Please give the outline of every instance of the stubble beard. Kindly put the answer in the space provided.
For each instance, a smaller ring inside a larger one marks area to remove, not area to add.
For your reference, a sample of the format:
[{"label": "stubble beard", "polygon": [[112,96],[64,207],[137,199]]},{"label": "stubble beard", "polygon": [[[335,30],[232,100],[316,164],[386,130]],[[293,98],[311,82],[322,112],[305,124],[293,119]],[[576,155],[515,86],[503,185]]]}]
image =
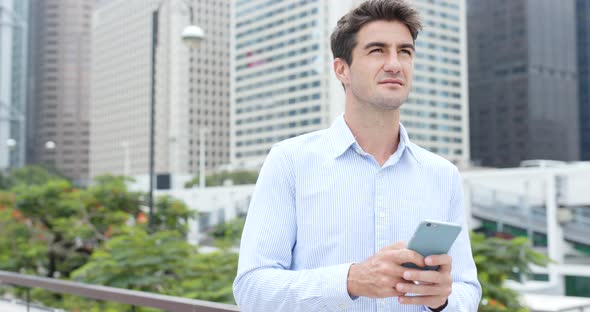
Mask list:
[{"label": "stubble beard", "polygon": [[371,100],[366,102],[375,108],[380,111],[392,111],[399,110],[399,109],[406,100],[407,96],[403,98],[400,98],[390,99],[383,97],[377,97],[373,99],[369,99]]},{"label": "stubble beard", "polygon": [[396,98],[388,97],[376,94],[363,94],[363,92],[357,92],[360,90],[355,90],[355,88],[351,88],[352,92],[359,102],[371,107],[372,107],[377,111],[388,112],[398,110],[407,99],[408,98],[408,94],[401,98]]}]

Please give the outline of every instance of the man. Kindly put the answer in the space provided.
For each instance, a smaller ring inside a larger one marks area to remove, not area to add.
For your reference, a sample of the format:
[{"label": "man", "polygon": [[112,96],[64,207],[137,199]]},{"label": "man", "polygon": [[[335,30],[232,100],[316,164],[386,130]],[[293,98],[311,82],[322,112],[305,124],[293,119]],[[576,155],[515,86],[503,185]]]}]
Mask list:
[{"label": "man", "polygon": [[[418,13],[402,0],[369,0],[341,18],[331,38],[335,74],[344,86],[346,96],[345,114],[337,119],[331,128],[290,139],[274,145],[263,165],[250,206],[242,238],[238,274],[234,283],[234,295],[242,311],[476,311],[481,293],[471,252],[462,204],[461,178],[456,167],[447,161],[413,144],[400,122],[400,107],[409,95],[415,56],[415,40],[421,27]],[[432,219],[463,224],[463,229],[448,255],[422,256],[404,247],[419,222],[425,219]],[[408,261],[420,266],[440,265],[439,271],[423,271],[400,266]]]}]

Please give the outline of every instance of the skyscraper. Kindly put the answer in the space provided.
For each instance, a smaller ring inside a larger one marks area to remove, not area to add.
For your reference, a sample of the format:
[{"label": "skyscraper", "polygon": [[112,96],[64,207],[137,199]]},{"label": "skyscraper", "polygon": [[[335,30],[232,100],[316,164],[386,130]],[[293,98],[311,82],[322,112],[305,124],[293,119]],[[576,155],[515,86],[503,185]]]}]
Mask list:
[{"label": "skyscraper", "polygon": [[[91,135],[91,176],[109,173],[135,175],[147,175],[149,166],[150,114],[152,27],[152,14],[158,10],[158,28],[155,61],[155,174],[195,174],[199,169],[201,146],[204,145],[206,167],[214,168],[229,161],[229,2],[214,0],[194,1],[172,0],[114,0],[103,4],[95,11],[93,36]],[[181,37],[184,28],[190,24],[189,11],[191,5],[195,24],[204,30],[206,38],[198,48],[190,48],[183,44]],[[201,131],[205,134],[203,145],[200,140]]]},{"label": "skyscraper", "polygon": [[468,0],[469,54],[471,149],[472,160],[483,165],[505,167],[518,165],[523,159],[579,160],[579,114],[576,41],[575,0],[552,1],[548,0]]},{"label": "skyscraper", "polygon": [[577,8],[576,6],[577,18],[578,70],[579,79],[580,123],[580,136],[581,160],[590,160],[590,1],[582,0],[577,0]]},{"label": "skyscraper", "polygon": [[29,0],[0,0],[0,169],[21,166],[25,164],[26,134],[27,73],[28,59],[28,48]]},{"label": "skyscraper", "polygon": [[[272,145],[281,140],[311,131],[329,127],[334,118],[344,111],[344,95],[341,85],[332,72],[332,57],[329,40],[331,33],[339,18],[360,1],[310,0],[286,1],[238,0],[234,2],[232,22],[232,164],[241,167],[259,167]],[[469,159],[466,88],[465,25],[464,1],[440,0],[435,1],[415,0],[414,3],[423,16],[425,27],[418,39],[413,88],[410,98],[402,107],[402,121],[416,143],[457,163],[466,163]]]},{"label": "skyscraper", "polygon": [[89,101],[90,41],[91,14],[95,0],[47,0],[43,1],[33,1],[32,13],[35,21],[31,30],[33,39],[31,47],[34,57],[31,73],[34,78],[29,108],[34,114],[30,131],[30,150],[31,162],[45,164],[53,167],[63,174],[82,184],[86,183],[88,178],[88,161],[89,121],[88,117]]}]

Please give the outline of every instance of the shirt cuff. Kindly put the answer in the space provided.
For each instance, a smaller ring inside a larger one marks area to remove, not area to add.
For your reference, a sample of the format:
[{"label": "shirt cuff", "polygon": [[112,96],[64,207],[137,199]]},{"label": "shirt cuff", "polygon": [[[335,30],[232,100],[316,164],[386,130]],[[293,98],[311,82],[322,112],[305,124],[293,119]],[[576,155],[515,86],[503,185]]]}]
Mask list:
[{"label": "shirt cuff", "polygon": [[348,272],[352,263],[348,263],[324,268],[321,272],[322,288],[322,295],[326,308],[331,311],[341,311],[346,309],[352,305],[354,301],[350,296],[348,292],[347,285]]}]

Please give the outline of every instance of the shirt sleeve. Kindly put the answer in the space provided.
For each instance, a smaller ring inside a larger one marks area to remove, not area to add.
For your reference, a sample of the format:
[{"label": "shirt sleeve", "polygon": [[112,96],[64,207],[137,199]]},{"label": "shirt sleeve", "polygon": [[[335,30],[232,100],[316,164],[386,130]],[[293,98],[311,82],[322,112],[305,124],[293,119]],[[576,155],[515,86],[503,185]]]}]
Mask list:
[{"label": "shirt sleeve", "polygon": [[250,204],[241,240],[238,270],[233,286],[234,297],[241,311],[335,311],[344,309],[353,302],[347,291],[347,277],[351,263],[313,269],[296,271],[291,270],[292,264],[292,251],[296,243],[297,226],[296,222],[295,187],[295,179],[293,165],[289,160],[283,146],[279,144],[273,147],[266,159],[259,176]]},{"label": "shirt sleeve", "polygon": [[[477,271],[472,254],[469,236],[469,230],[467,226],[466,221],[463,204],[463,200],[462,179],[456,167],[453,167],[453,194],[451,198],[449,221],[458,224],[462,224],[463,228],[449,253],[452,258],[452,270],[451,274],[453,279],[452,292],[448,300],[448,304],[443,311],[448,312],[452,311],[465,312],[477,311],[482,292],[480,284],[477,279]],[[431,311],[427,306],[424,311]]]}]

